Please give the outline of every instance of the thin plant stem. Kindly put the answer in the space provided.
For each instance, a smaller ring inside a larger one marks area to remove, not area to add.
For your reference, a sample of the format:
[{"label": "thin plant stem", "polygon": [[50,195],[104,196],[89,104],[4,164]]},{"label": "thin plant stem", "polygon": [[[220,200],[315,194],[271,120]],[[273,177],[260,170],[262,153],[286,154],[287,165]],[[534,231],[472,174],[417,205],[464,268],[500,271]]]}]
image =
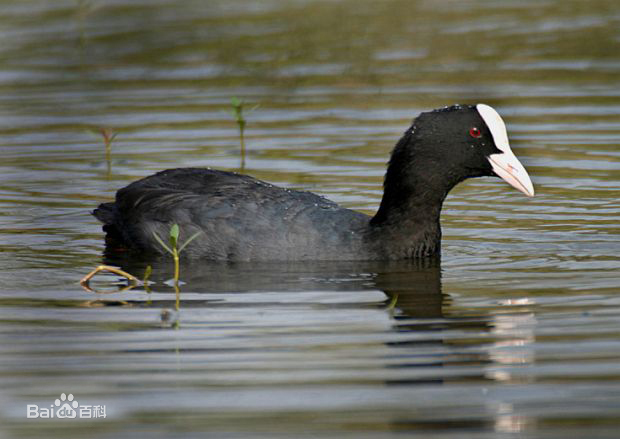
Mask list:
[{"label": "thin plant stem", "polygon": [[[244,108],[245,104],[243,100],[236,97],[231,98],[232,113],[237,123],[239,130],[239,135],[241,150],[241,163],[240,167],[242,171],[245,167],[246,156],[245,135],[245,129],[247,121],[244,116]],[[248,111],[253,111],[259,106],[257,105]]]},{"label": "thin plant stem", "polygon": [[180,254],[190,243],[202,233],[202,231],[198,231],[189,238],[179,247],[179,243],[178,240],[180,232],[179,226],[177,224],[173,224],[170,229],[169,234],[169,244],[168,246],[158,234],[153,231],[153,235],[157,242],[173,257],[174,267],[174,283],[173,283],[176,294],[176,310],[180,310],[180,290],[179,286],[180,272]]},{"label": "thin plant stem", "polygon": [[174,276],[175,282],[177,282],[178,284],[180,272],[179,255],[178,251],[175,247],[173,250],[174,268]]},{"label": "thin plant stem", "polygon": [[143,278],[143,283],[145,287],[145,289],[150,290],[149,286],[148,288],[149,280],[149,279],[152,273],[152,269],[151,265],[147,265]]},{"label": "thin plant stem", "polygon": [[174,284],[174,288],[176,295],[175,306],[175,310],[178,311],[180,310],[180,288],[178,282],[178,280],[175,280]]},{"label": "thin plant stem", "polygon": [[245,144],[244,135],[244,128],[240,128],[240,135],[241,155],[241,164],[240,166],[241,170],[245,170],[246,154]]},{"label": "thin plant stem", "polygon": [[144,289],[148,295],[147,305],[151,305],[152,303],[151,294],[150,294],[152,291],[149,285],[149,280],[150,276],[152,273],[152,269],[151,265],[147,265],[144,275],[143,280]]},{"label": "thin plant stem", "polygon": [[174,272],[174,287],[176,294],[176,302],[175,306],[177,312],[180,308],[180,293],[179,282],[180,272],[179,253],[176,247],[173,248]]},{"label": "thin plant stem", "polygon": [[107,171],[107,176],[110,177],[112,172],[111,155],[112,143],[115,138],[117,134],[112,132],[112,130],[108,128],[100,128],[100,132],[102,136],[104,141],[105,151],[105,156]]}]

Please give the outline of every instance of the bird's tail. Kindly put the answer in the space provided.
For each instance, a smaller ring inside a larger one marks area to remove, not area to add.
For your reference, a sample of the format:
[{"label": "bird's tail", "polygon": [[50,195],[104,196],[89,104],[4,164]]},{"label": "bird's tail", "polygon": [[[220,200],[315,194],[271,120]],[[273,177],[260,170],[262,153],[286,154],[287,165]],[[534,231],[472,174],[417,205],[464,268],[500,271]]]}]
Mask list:
[{"label": "bird's tail", "polygon": [[91,214],[103,223],[103,230],[106,234],[106,248],[121,249],[126,247],[125,240],[123,239],[122,228],[120,225],[120,215],[118,208],[114,202],[101,203]]},{"label": "bird's tail", "polygon": [[118,210],[115,202],[101,203],[92,213],[96,218],[106,226],[114,225],[116,222],[118,214]]}]

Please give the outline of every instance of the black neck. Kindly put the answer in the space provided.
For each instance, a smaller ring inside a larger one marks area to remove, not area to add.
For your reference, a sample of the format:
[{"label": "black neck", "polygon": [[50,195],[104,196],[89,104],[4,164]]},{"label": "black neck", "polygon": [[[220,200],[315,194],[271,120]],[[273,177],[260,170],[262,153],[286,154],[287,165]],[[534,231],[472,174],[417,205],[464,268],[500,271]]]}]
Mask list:
[{"label": "black neck", "polygon": [[458,181],[450,181],[450,175],[441,169],[433,169],[434,163],[426,163],[423,154],[415,155],[415,148],[410,145],[415,141],[409,130],[394,148],[388,167],[384,184],[384,193],[379,209],[370,222],[371,227],[379,240],[387,246],[385,251],[398,253],[410,257],[429,255],[438,252],[441,238],[440,217],[443,202],[449,191]]}]

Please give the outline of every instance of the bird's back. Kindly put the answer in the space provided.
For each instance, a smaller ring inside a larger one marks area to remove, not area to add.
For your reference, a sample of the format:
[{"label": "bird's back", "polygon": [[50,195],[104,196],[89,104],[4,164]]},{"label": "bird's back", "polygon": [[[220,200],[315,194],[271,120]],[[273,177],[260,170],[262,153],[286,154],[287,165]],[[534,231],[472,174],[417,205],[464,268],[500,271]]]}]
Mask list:
[{"label": "bird's back", "polygon": [[154,232],[166,241],[171,224],[179,224],[181,243],[196,232],[201,232],[185,251],[187,256],[221,260],[292,260],[315,259],[364,259],[364,232],[368,226],[369,216],[349,210],[313,193],[280,188],[245,175],[222,171],[197,168],[182,168],[163,171],[133,183],[118,191],[115,203],[103,203],[93,214],[103,222],[110,241],[141,251],[162,252],[161,248],[153,236]]}]

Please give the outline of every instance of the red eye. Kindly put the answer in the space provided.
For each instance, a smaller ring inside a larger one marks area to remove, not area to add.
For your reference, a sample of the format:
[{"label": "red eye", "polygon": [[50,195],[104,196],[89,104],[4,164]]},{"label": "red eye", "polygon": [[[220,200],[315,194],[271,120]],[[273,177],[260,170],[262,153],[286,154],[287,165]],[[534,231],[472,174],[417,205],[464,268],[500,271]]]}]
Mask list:
[{"label": "red eye", "polygon": [[480,138],[482,135],[481,131],[476,127],[472,127],[469,131],[470,136],[474,138]]}]

